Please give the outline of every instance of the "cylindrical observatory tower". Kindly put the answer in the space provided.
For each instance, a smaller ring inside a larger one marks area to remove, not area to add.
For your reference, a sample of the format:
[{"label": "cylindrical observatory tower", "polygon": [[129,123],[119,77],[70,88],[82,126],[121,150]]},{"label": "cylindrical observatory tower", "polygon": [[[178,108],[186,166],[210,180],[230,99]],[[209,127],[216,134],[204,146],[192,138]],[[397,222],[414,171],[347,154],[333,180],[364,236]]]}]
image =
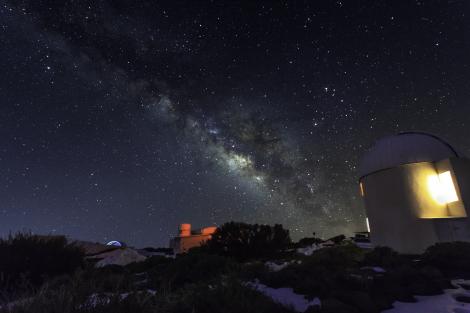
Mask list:
[{"label": "cylindrical observatory tower", "polygon": [[376,246],[388,246],[401,253],[421,253],[429,246],[437,242],[456,241],[470,241],[470,222],[467,216],[467,208],[470,203],[470,160],[464,157],[449,144],[437,136],[419,132],[406,132],[380,139],[364,156],[360,165],[359,176],[360,192],[363,197],[372,244]]}]

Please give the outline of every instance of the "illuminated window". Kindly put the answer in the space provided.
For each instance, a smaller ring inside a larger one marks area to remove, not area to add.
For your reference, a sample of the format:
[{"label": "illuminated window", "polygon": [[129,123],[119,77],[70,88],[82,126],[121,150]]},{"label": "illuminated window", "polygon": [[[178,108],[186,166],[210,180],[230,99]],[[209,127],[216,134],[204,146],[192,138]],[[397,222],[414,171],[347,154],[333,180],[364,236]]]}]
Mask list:
[{"label": "illuminated window", "polygon": [[366,222],[367,230],[370,234],[370,227],[368,218],[366,216]]},{"label": "illuminated window", "polygon": [[446,171],[437,175],[432,175],[428,177],[428,187],[432,197],[436,201],[441,204],[445,204],[455,202],[459,200],[455,189],[450,171]]},{"label": "illuminated window", "polygon": [[360,194],[363,198],[364,196],[364,188],[362,183],[361,181],[359,185],[360,189]]}]

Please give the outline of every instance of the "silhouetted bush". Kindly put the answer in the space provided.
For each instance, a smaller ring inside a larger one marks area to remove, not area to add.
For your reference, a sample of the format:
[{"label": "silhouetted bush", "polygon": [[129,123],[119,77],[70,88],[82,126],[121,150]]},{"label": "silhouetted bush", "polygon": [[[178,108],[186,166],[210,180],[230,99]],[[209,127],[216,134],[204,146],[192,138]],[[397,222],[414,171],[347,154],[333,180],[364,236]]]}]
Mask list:
[{"label": "silhouetted bush", "polygon": [[156,255],[158,256],[153,256],[149,257],[145,260],[140,262],[135,262],[128,264],[130,265],[125,266],[126,269],[132,273],[140,273],[149,271],[158,267],[166,266],[168,264],[173,262],[173,258],[169,258],[164,256],[160,256]]},{"label": "silhouetted bush", "polygon": [[273,226],[267,225],[251,224],[230,222],[223,225],[212,235],[212,239],[207,242],[204,249],[210,253],[233,257],[239,260],[245,260],[255,258],[271,257],[275,255],[280,251],[288,246],[291,242],[289,231],[283,228],[282,225],[277,224]]},{"label": "silhouetted bush", "polygon": [[337,245],[338,244],[342,243],[346,238],[346,236],[342,234],[340,235],[338,235],[331,238],[327,239],[327,241],[331,241],[335,244]]},{"label": "silhouetted bush", "polygon": [[208,312],[227,313],[293,313],[296,312],[274,302],[268,297],[250,288],[243,285],[236,281],[228,280],[228,281],[209,286],[207,285],[195,285],[190,288],[185,290],[178,294],[174,295],[174,302],[168,302],[163,309],[164,312],[173,313],[204,313]]},{"label": "silhouetted bush", "polygon": [[100,294],[82,293],[70,285],[60,289],[43,289],[36,296],[17,303],[9,309],[0,309],[1,313],[137,313],[153,313],[157,312],[174,313],[204,313],[208,312],[227,313],[295,313],[281,305],[275,303],[269,298],[233,280],[228,280],[211,285],[203,284],[191,285],[172,293],[156,296],[146,292],[132,291],[128,293]]},{"label": "silhouetted bush", "polygon": [[323,267],[330,270],[338,270],[350,268],[356,266],[363,260],[364,256],[364,250],[352,244],[345,244],[347,245],[336,246],[328,248],[321,249],[316,251],[308,258],[303,262],[307,266],[314,266]]},{"label": "silhouetted bush", "polygon": [[419,268],[408,265],[403,265],[387,272],[382,275],[375,277],[367,291],[371,296],[376,304],[383,310],[391,307],[393,301],[404,301],[406,302],[415,301],[414,296],[421,295],[436,295],[442,293],[442,290],[450,287],[449,282],[442,274],[439,270],[429,267]]},{"label": "silhouetted bush", "polygon": [[82,289],[85,294],[87,289],[91,292],[119,292],[131,289],[135,280],[133,274],[128,271],[123,267],[111,265],[113,266],[106,266],[102,268],[91,268],[83,272],[78,277],[74,277],[77,289],[78,288]]},{"label": "silhouetted bush", "polygon": [[142,292],[133,292],[122,294],[98,294],[82,293],[70,286],[65,286],[60,289],[43,289],[33,297],[25,299],[16,303],[8,308],[0,309],[1,313],[132,313],[150,313],[161,312],[157,305],[157,300],[155,296],[151,294]]},{"label": "silhouetted bush", "polygon": [[310,256],[303,258],[302,263],[294,263],[290,265],[278,272],[270,273],[258,272],[263,276],[259,279],[268,285],[276,288],[289,286],[293,288],[296,293],[307,295],[313,297],[319,296],[324,297],[330,296],[333,291],[343,288],[346,278],[350,277],[350,272],[359,265],[363,257],[363,250],[351,244],[325,248],[316,251]]},{"label": "silhouetted bush", "polygon": [[[449,287],[449,281],[443,272],[457,269],[458,273],[470,273],[470,243],[438,244],[429,248],[419,261],[419,256],[410,257],[401,255],[389,248],[380,247],[367,251],[340,239],[341,244],[316,250],[310,256],[296,255],[286,259],[284,254],[279,260],[288,261],[289,265],[277,272],[264,265],[267,260],[272,261],[290,242],[288,232],[279,225],[269,226],[228,223],[221,227],[221,232],[204,246],[173,258],[154,256],[143,262],[122,266],[109,266],[102,268],[94,268],[90,265],[72,275],[59,275],[72,273],[83,259],[81,253],[77,264],[71,261],[75,247],[68,245],[63,237],[51,238],[21,235],[0,241],[0,253],[11,261],[0,260],[3,286],[9,286],[8,281],[34,281],[36,285],[45,282],[36,294],[23,295],[16,308],[0,312],[22,313],[149,312],[183,313],[204,312],[232,313],[239,312],[292,312],[287,308],[275,303],[269,298],[251,289],[244,283],[258,279],[264,284],[274,288],[292,287],[296,293],[305,295],[310,299],[320,296],[323,307],[309,308],[307,312],[337,312],[377,313],[390,308],[394,301],[413,301],[415,295],[434,295]],[[97,305],[86,305],[97,295],[103,296],[106,301]],[[384,267],[386,271],[376,271],[372,268],[364,269],[363,265]],[[157,296],[147,293],[147,289],[156,290]],[[18,264],[13,265],[13,260],[20,260]],[[70,264],[60,269],[64,262]]]},{"label": "silhouetted bush", "polygon": [[428,265],[436,267],[452,276],[459,276],[459,278],[470,278],[470,242],[447,242],[445,243],[437,243],[427,249],[423,255],[422,262]]},{"label": "silhouetted bush", "polygon": [[[349,308],[346,312],[354,313],[352,312],[363,313],[379,313],[380,311],[377,306],[374,302],[369,293],[361,290],[351,290],[339,289],[333,291],[332,295],[333,299],[336,299],[343,303],[343,309]],[[324,307],[325,312],[339,312],[337,311],[331,311],[332,308],[328,308],[328,306]]]},{"label": "silhouetted bush", "polygon": [[297,247],[301,247],[310,246],[314,244],[319,244],[323,242],[324,241],[320,238],[314,237],[307,237],[299,240],[296,245]]},{"label": "silhouetted bush", "polygon": [[189,253],[180,255],[172,262],[156,267],[150,272],[150,276],[155,286],[159,289],[174,290],[183,287],[188,284],[201,283],[210,283],[214,281],[219,281],[221,275],[227,275],[239,270],[239,264],[231,259],[222,256],[199,253]]},{"label": "silhouetted bush", "polygon": [[25,280],[31,283],[33,287],[40,286],[47,278],[65,274],[70,274],[80,267],[84,265],[84,253],[77,247],[68,243],[65,237],[61,236],[52,236],[44,237],[20,233],[14,236],[10,235],[7,239],[0,239],[0,285],[3,291],[13,288],[17,288],[18,284]]},{"label": "silhouetted bush", "polygon": [[364,259],[364,265],[373,266],[379,266],[387,268],[401,266],[399,265],[410,264],[409,260],[404,257],[400,255],[392,249],[388,247],[377,247],[372,250],[366,253]]},{"label": "silhouetted bush", "polygon": [[322,301],[322,304],[320,312],[323,313],[360,313],[353,307],[344,303],[339,300],[335,298],[327,298]]}]

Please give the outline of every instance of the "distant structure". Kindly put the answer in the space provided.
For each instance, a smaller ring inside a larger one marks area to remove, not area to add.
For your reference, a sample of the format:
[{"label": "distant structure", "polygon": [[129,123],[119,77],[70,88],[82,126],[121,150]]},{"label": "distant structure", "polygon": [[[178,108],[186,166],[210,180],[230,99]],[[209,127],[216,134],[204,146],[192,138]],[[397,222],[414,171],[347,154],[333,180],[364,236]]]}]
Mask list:
[{"label": "distant structure", "polygon": [[105,245],[109,246],[118,247],[124,247],[127,245],[123,242],[118,241],[112,240],[114,241],[110,241]]},{"label": "distant structure", "polygon": [[207,227],[196,230],[191,230],[191,224],[180,224],[179,229],[179,234],[175,237],[170,240],[170,248],[172,248],[175,254],[186,253],[190,248],[197,247],[204,243],[206,241],[210,239],[212,235],[217,229],[215,226],[211,227]]},{"label": "distant structure", "polygon": [[405,132],[379,140],[366,154],[361,161],[359,185],[364,202],[371,242],[376,246],[388,246],[402,253],[421,253],[429,246],[438,242],[461,241],[470,241],[470,221],[467,217],[467,207],[470,203],[470,160],[462,156],[448,143],[437,136],[420,132]]}]

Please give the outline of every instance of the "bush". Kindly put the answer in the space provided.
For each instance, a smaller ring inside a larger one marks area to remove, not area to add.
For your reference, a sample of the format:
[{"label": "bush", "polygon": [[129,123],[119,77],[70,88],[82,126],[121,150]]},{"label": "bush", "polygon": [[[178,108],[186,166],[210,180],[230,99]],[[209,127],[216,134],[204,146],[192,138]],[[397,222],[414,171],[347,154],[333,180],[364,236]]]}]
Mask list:
[{"label": "bush", "polygon": [[223,225],[213,234],[211,239],[205,244],[204,248],[207,252],[226,256],[230,256],[242,261],[255,258],[271,257],[276,255],[282,250],[288,247],[291,242],[289,231],[284,229],[281,225],[277,224],[273,226],[265,225],[238,223],[234,222],[230,222]]},{"label": "bush", "polygon": [[191,286],[189,289],[182,290],[180,293],[173,295],[173,300],[166,303],[163,311],[170,313],[204,313],[208,312],[227,313],[293,313],[295,312],[279,304],[275,303],[268,297],[248,287],[244,286],[235,280],[228,280],[228,281],[210,286],[204,284]]},{"label": "bush", "polygon": [[392,249],[388,247],[376,247],[369,252],[365,254],[364,261],[364,265],[373,266],[380,266],[386,268],[391,268],[410,263],[405,257],[401,256],[396,252]]},{"label": "bush", "polygon": [[310,256],[303,258],[302,264],[294,263],[290,265],[278,272],[268,273],[263,274],[263,272],[259,271],[261,281],[266,284],[274,288],[287,287],[292,287],[296,293],[303,294],[312,297],[326,297],[331,295],[333,291],[343,288],[346,280],[350,276],[350,272],[359,265],[363,257],[363,251],[354,245],[348,244],[349,245],[338,246],[317,250]]},{"label": "bush", "polygon": [[72,273],[77,269],[84,265],[84,254],[78,247],[67,243],[66,237],[60,236],[42,237],[29,234],[24,234],[20,233],[14,236],[10,235],[7,239],[0,239],[0,286],[3,291],[14,289],[23,281],[28,281],[34,287],[40,286],[47,278]]},{"label": "bush", "polygon": [[359,312],[349,305],[346,304],[334,298],[327,298],[322,301],[322,304],[320,312],[323,313],[356,313]]},{"label": "bush", "polygon": [[331,241],[336,245],[337,245],[343,242],[346,238],[346,236],[342,234],[340,235],[338,235],[334,237],[327,239],[327,241]]},{"label": "bush", "polygon": [[152,256],[141,262],[134,262],[129,264],[125,266],[126,270],[127,270],[132,273],[141,273],[145,272],[150,271],[156,268],[165,266],[170,263],[174,261],[173,258],[169,258],[164,256],[160,256],[156,255],[158,256]]},{"label": "bush", "polygon": [[0,312],[11,313],[124,313],[132,312],[139,313],[161,312],[170,313],[204,313],[208,312],[227,313],[237,313],[241,312],[252,313],[295,313],[287,308],[275,303],[269,298],[243,285],[235,279],[224,279],[210,284],[204,283],[188,285],[174,292],[155,296],[144,292],[131,291],[124,294],[119,292],[109,293],[86,293],[80,285],[83,281],[71,281],[58,289],[45,287],[34,297],[20,301],[14,306],[9,309],[0,310]]},{"label": "bush", "polygon": [[315,244],[319,244],[323,242],[324,242],[321,238],[313,237],[307,237],[300,239],[296,245],[294,246],[299,247],[311,246]]},{"label": "bush", "polygon": [[[348,311],[345,312],[370,313],[376,313],[380,312],[380,311],[367,292],[356,290],[335,290],[333,293],[333,299],[338,299],[342,304],[343,302],[345,310],[349,305]],[[328,311],[328,306],[324,307],[326,312],[332,312],[330,307],[330,311]]]},{"label": "bush", "polygon": [[113,292],[124,292],[132,289],[136,278],[124,268],[116,265],[114,266],[108,266],[101,268],[91,268],[85,271],[79,273],[73,277],[75,289],[85,294],[90,293]]},{"label": "bush", "polygon": [[89,308],[81,308],[73,313],[141,313],[152,313],[159,312],[156,304],[157,302],[155,296],[148,294],[144,294],[134,293],[129,295],[124,299],[119,296],[111,297],[109,303],[107,304]]},{"label": "bush", "polygon": [[154,268],[149,272],[151,283],[155,288],[167,291],[172,291],[189,284],[202,283],[208,284],[220,280],[221,275],[227,275],[238,271],[239,265],[231,259],[221,256],[202,253],[191,253],[193,252],[177,256],[173,261]]},{"label": "bush", "polygon": [[459,278],[470,278],[470,242],[447,242],[445,243],[438,243],[428,248],[423,255],[423,263],[437,268],[451,276],[459,276]]},{"label": "bush", "polygon": [[364,250],[363,250],[352,244],[345,244],[347,245],[338,246],[327,248],[320,249],[316,251],[308,258],[304,261],[304,265],[313,267],[318,266],[332,271],[337,270],[342,270],[357,266],[364,258]]},{"label": "bush", "polygon": [[0,312],[9,313],[127,313],[131,312],[140,313],[151,313],[158,312],[156,297],[148,293],[142,293],[134,292],[126,294],[126,298],[119,294],[104,294],[91,296],[90,294],[82,294],[71,286],[64,286],[59,289],[51,289],[45,288],[32,298],[25,299],[16,303],[16,305],[12,305],[8,308],[0,309]]}]

